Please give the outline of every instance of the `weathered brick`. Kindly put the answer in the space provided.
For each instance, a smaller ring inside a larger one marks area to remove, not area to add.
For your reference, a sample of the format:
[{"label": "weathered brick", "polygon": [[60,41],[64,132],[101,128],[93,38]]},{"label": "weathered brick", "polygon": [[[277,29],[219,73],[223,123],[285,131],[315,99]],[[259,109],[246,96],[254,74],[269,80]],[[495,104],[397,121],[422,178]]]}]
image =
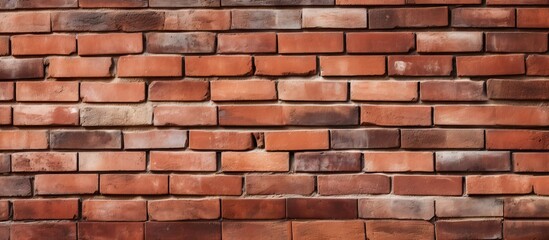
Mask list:
[{"label": "weathered brick", "polygon": [[317,239],[336,239],[341,238],[349,240],[360,240],[365,239],[365,232],[364,223],[360,221],[306,221],[302,222],[296,221],[292,221],[292,233],[293,239],[304,239],[308,240]]},{"label": "weathered brick", "polygon": [[189,148],[195,150],[249,150],[254,147],[254,143],[252,139],[252,134],[249,132],[218,131],[204,131],[192,130],[189,135],[190,143]]},{"label": "weathered brick", "polygon": [[373,5],[404,5],[406,2],[406,0],[336,0],[336,5],[364,5],[368,6]]},{"label": "weathered brick", "polygon": [[90,240],[91,239],[108,239],[112,238],[117,239],[142,239],[144,235],[144,223],[117,222],[78,222],[78,239]]},{"label": "weathered brick", "polygon": [[[0,201],[0,220],[4,221],[9,219],[10,217],[11,212],[10,207],[10,202],[8,201]],[[0,236],[4,237],[3,236],[2,230],[0,230]]]},{"label": "weathered brick", "polygon": [[394,148],[399,147],[400,143],[399,133],[398,129],[343,129],[339,130],[331,130],[331,147],[334,149],[365,149],[388,148]]},{"label": "weathered brick", "polygon": [[234,240],[238,239],[243,240],[253,240],[269,238],[278,239],[291,239],[291,221],[263,221],[261,222],[222,222],[222,239]]},{"label": "weathered brick", "polygon": [[149,156],[150,166],[150,171],[173,171],[198,172],[217,171],[217,163],[216,156],[215,152],[172,152],[152,151]]},{"label": "weathered brick", "polygon": [[481,220],[445,220],[436,222],[436,239],[453,239],[457,238],[466,239],[500,239],[502,236],[502,221],[498,219],[485,219]]},{"label": "weathered brick", "polygon": [[436,152],[435,156],[436,162],[435,160],[436,171],[448,171],[455,172],[459,171],[468,172],[509,171],[511,170],[511,158],[509,152],[505,152],[489,151],[491,152],[475,151],[462,152],[456,151],[448,151],[444,152]]},{"label": "weathered brick", "polygon": [[79,82],[55,81],[33,81],[31,82],[16,82],[15,93],[17,101],[24,102],[77,102],[79,98]]},{"label": "weathered brick", "polygon": [[491,79],[487,81],[487,94],[490,99],[520,100],[549,100],[549,81],[545,80],[524,80],[516,81],[518,80],[496,79]]},{"label": "weathered brick", "polygon": [[234,56],[190,56],[185,58],[185,73],[187,76],[202,77],[225,76],[243,76],[251,74],[253,70],[252,67],[252,57],[244,55],[236,55]]},{"label": "weathered brick", "polygon": [[431,107],[425,106],[410,106],[400,105],[402,106],[395,105],[387,106],[365,105],[361,105],[361,115],[360,119],[361,125],[395,126],[431,126]]},{"label": "weathered brick", "polygon": [[549,234],[549,221],[527,221],[507,220],[509,221],[504,221],[503,226],[504,230],[503,231],[504,235],[503,236],[504,239],[530,239],[543,238]]},{"label": "weathered brick", "polygon": [[297,6],[320,5],[333,5],[334,0],[279,0],[275,1],[265,0],[221,0],[221,5],[224,6]]},{"label": "weathered brick", "polygon": [[54,130],[50,132],[50,141],[52,149],[120,149],[122,145],[121,140],[121,132],[118,130],[90,130],[86,131],[80,130]]},{"label": "weathered brick", "polygon": [[170,8],[181,7],[219,7],[220,5],[220,0],[198,0],[200,1],[192,0],[149,0],[149,6],[152,7],[166,7]]},{"label": "weathered brick", "polygon": [[0,154],[0,173],[9,173],[11,170],[11,158],[10,154]]},{"label": "weathered brick", "polygon": [[112,194],[117,195],[160,195],[168,193],[168,175],[148,174],[105,174],[100,176],[100,193],[108,195]]},{"label": "weathered brick", "polygon": [[343,52],[344,48],[344,39],[343,33],[339,32],[303,32],[299,33],[278,33],[278,49],[279,53],[338,53]]},{"label": "weathered brick", "polygon": [[385,220],[383,221],[366,221],[366,235],[368,239],[429,239],[434,240],[434,228],[433,224],[426,221],[403,221]]},{"label": "weathered brick", "polygon": [[289,10],[251,9],[239,9],[231,11],[231,29],[301,29],[301,10]]},{"label": "weathered brick", "polygon": [[[0,150],[19,150],[42,149],[48,149],[48,138],[47,136],[48,132],[44,130],[5,130],[0,132]],[[54,145],[52,142],[52,147]]]},{"label": "weathered brick", "polygon": [[361,154],[358,152],[332,152],[311,152],[295,153],[294,160],[295,170],[299,172],[357,172],[361,170]]},{"label": "weathered brick", "polygon": [[329,148],[329,134],[327,130],[303,130],[301,131],[288,131],[266,132],[265,135],[265,149],[269,151],[300,150],[324,150]]},{"label": "weathered brick", "polygon": [[110,33],[106,34],[78,34],[78,54],[83,56],[88,55],[122,54],[141,53],[143,50],[143,37],[141,33]]},{"label": "weathered brick", "polygon": [[417,42],[417,51],[422,53],[443,52],[479,52],[483,50],[483,32],[422,32],[416,34]]},{"label": "weathered brick", "polygon": [[0,196],[5,197],[27,196],[31,196],[32,194],[31,178],[23,176],[0,176],[0,183],[3,187],[0,190]]},{"label": "weathered brick", "polygon": [[0,56],[10,55],[10,38],[7,36],[1,36],[0,39]]},{"label": "weathered brick", "polygon": [[34,239],[48,239],[67,240],[76,239],[77,235],[76,223],[72,222],[35,222],[31,223],[17,223],[11,224],[10,229],[10,235],[9,239],[13,240]]},{"label": "weathered brick", "polygon": [[84,200],[82,203],[82,218],[87,221],[143,221],[147,220],[147,202],[142,200]]},{"label": "weathered brick", "polygon": [[170,193],[177,195],[202,195],[225,196],[240,196],[242,193],[242,176],[226,175],[170,175]]},{"label": "weathered brick", "polygon": [[127,149],[158,149],[181,148],[185,148],[187,145],[187,131],[183,130],[168,130],[154,130],[144,131],[124,132],[124,147]]},{"label": "weathered brick", "polygon": [[226,172],[286,172],[290,170],[289,154],[282,152],[223,152],[221,156],[221,171]]},{"label": "weathered brick", "polygon": [[491,150],[500,149],[534,150],[545,150],[549,149],[549,131],[523,130],[486,130],[486,148]]},{"label": "weathered brick", "polygon": [[384,56],[321,56],[320,59],[321,76],[369,76],[384,75],[386,71],[386,65]]},{"label": "weathered brick", "polygon": [[504,213],[504,203],[502,199],[494,198],[482,198],[460,197],[458,198],[444,198],[436,199],[436,215],[439,217],[502,217]]},{"label": "weathered brick", "polygon": [[309,75],[316,74],[317,70],[317,63],[316,56],[254,56],[254,63],[256,70],[254,75],[275,76],[292,76],[296,75],[303,76]]},{"label": "weathered brick", "polygon": [[50,12],[39,12],[4,12],[0,20],[0,33],[42,33],[51,31],[50,18]]},{"label": "weathered brick", "polygon": [[83,8],[134,8],[147,7],[149,1],[145,0],[127,0],[115,1],[115,2],[108,0],[79,0],[79,6]]},{"label": "weathered brick", "polygon": [[34,199],[30,200],[24,199],[13,200],[13,220],[70,220],[77,219],[79,216],[79,199]]},{"label": "weathered brick", "polygon": [[277,98],[276,86],[274,81],[268,80],[249,80],[245,81],[241,80],[217,80],[210,82],[211,92],[211,99],[214,101],[250,101],[273,100]]},{"label": "weathered brick", "polygon": [[157,126],[213,126],[217,125],[217,108],[214,106],[174,106],[165,105],[161,106],[156,106],[154,109],[154,125]]},{"label": "weathered brick", "polygon": [[90,194],[94,194],[98,192],[98,182],[99,178],[97,174],[45,174],[41,175],[36,175],[34,182],[34,191],[36,195],[61,195]]},{"label": "weathered brick", "polygon": [[361,174],[357,175],[322,175],[317,178],[318,191],[320,195],[341,195],[364,194],[386,194],[390,193],[390,178],[384,175],[372,174]]},{"label": "weathered brick", "polygon": [[388,56],[388,74],[392,76],[448,76],[452,74],[453,68],[453,56]]},{"label": "weathered brick", "polygon": [[185,80],[183,81],[156,81],[152,82],[149,86],[149,92],[148,97],[149,101],[203,101],[207,99],[209,91],[209,85],[207,81],[201,81]]},{"label": "weathered brick", "polygon": [[364,171],[369,172],[430,172],[434,171],[433,162],[433,152],[364,152]]},{"label": "weathered brick", "polygon": [[72,8],[78,6],[78,0],[43,0],[39,1],[11,0],[2,0],[0,3],[0,9],[16,9],[39,8]]},{"label": "weathered brick", "polygon": [[11,125],[13,121],[12,120],[14,117],[13,118],[12,107],[10,106],[0,106],[0,125]]},{"label": "weathered brick", "polygon": [[0,101],[10,101],[14,100],[15,96],[15,90],[14,92],[15,86],[14,82],[0,82]]},{"label": "weathered brick", "polygon": [[328,199],[324,198],[320,199],[306,198],[289,198],[287,201],[287,218],[304,219],[353,219],[357,218],[357,199]]},{"label": "weathered brick", "polygon": [[[548,118],[549,110],[543,107],[527,106],[512,106],[504,105],[482,106],[434,106],[434,121],[435,125],[464,125],[476,126],[480,125],[495,126],[543,126],[549,123]],[[509,115],[509,112],[513,112],[514,115]],[[471,118],[470,116],[475,116],[475,118]],[[522,117],[524,116],[528,116],[528,118]]]},{"label": "weathered brick", "polygon": [[487,0],[486,3],[488,5],[535,5],[539,4],[540,5],[549,4],[546,0],[526,0],[519,2],[518,2],[511,0]]},{"label": "weathered brick", "polygon": [[302,10],[302,27],[305,28],[367,28],[367,10],[358,8],[354,9],[332,9],[306,8]]},{"label": "weathered brick", "polygon": [[[73,78],[84,77],[88,78],[107,77],[111,77],[112,75],[110,71],[112,64],[112,59],[109,57],[83,58],[69,57],[55,57],[49,59],[49,77],[58,78]],[[91,69],[90,66],[95,66]]]},{"label": "weathered brick", "polygon": [[392,197],[385,197],[381,198],[364,198],[358,200],[359,217],[369,219],[385,219],[389,218],[400,219],[418,219],[429,220],[434,217],[434,200],[430,198]]},{"label": "weathered brick", "polygon": [[348,89],[348,85],[346,82],[338,81],[325,81],[294,80],[290,81],[281,81],[277,83],[278,91],[278,99],[286,101],[345,101],[349,98],[347,97]]},{"label": "weathered brick", "polygon": [[414,33],[408,32],[369,32],[367,33],[354,32],[350,33],[346,33],[346,48],[348,53],[406,53],[415,48],[415,44]]},{"label": "weathered brick", "polygon": [[532,181],[530,176],[516,175],[507,174],[507,175],[474,176],[466,176],[466,191],[468,195],[479,195],[502,194],[528,194],[532,192]]},{"label": "weathered brick", "polygon": [[221,239],[221,222],[146,222],[145,225],[145,239],[152,240],[162,240],[189,239],[197,239],[212,240]]},{"label": "weathered brick", "polygon": [[0,80],[5,79],[21,79],[44,78],[44,66],[43,59],[33,58],[28,59],[0,59]]},{"label": "weathered brick", "polygon": [[26,152],[24,153],[13,153],[11,156],[11,168],[13,172],[68,172],[77,170],[77,153],[53,152]]},{"label": "weathered brick", "polygon": [[292,174],[290,175],[246,175],[245,188],[247,194],[256,195],[263,195],[286,194],[306,195],[310,195],[315,189],[315,177],[307,175],[302,175]]},{"label": "weathered brick", "polygon": [[484,130],[464,129],[401,129],[401,148],[418,149],[462,149],[479,149],[484,147]]},{"label": "weathered brick", "polygon": [[83,102],[98,103],[102,103],[107,102],[111,103],[134,102],[141,102],[145,100],[145,82],[120,82],[112,83],[90,82],[82,82],[80,85],[80,96]]},{"label": "weathered brick", "polygon": [[145,152],[111,152],[107,151],[105,152],[80,152],[78,155],[78,170],[87,172],[106,171],[144,171],[146,168],[146,156]]},{"label": "weathered brick", "polygon": [[80,110],[80,121],[82,126],[135,126],[152,125],[152,118],[153,114],[151,108],[144,106],[133,106],[129,107],[113,106],[95,106],[91,107],[85,107]]},{"label": "weathered brick", "polygon": [[181,10],[177,11],[169,11],[165,12],[164,30],[174,31],[175,30],[202,30],[200,31],[209,30],[226,30],[230,29],[231,23],[231,12],[227,10]]},{"label": "weathered brick", "polygon": [[431,7],[429,8],[390,8],[370,9],[368,12],[369,18],[368,20],[370,29],[385,29],[406,28],[435,27],[448,26],[448,7]]},{"label": "weathered brick", "polygon": [[282,219],[286,217],[286,199],[222,199],[222,217],[225,219]]},{"label": "weathered brick", "polygon": [[123,56],[118,59],[117,76],[122,77],[173,77],[182,76],[183,72],[183,61],[181,56],[154,56],[151,55],[147,56]]},{"label": "weathered brick", "polygon": [[456,8],[452,10],[452,15],[451,17],[452,27],[485,27],[515,27],[515,8]]},{"label": "weathered brick", "polygon": [[162,30],[164,27],[164,21],[165,17],[163,12],[149,11],[132,11],[128,10],[110,11],[65,11],[53,12],[51,18],[52,31],[76,31],[95,32],[114,31],[135,32],[157,30]]},{"label": "weathered brick", "polygon": [[[351,100],[362,101],[380,101],[403,102],[408,102],[417,101],[418,97],[418,82],[408,81],[351,81]],[[395,93],[394,89],[399,89],[399,91]]]},{"label": "weathered brick", "polygon": [[486,34],[486,51],[491,52],[546,52],[548,48],[548,35],[545,33],[523,32],[490,32]]},{"label": "weathered brick", "polygon": [[218,219],[220,216],[220,211],[221,205],[219,199],[205,199],[203,200],[160,200],[148,201],[147,210],[149,214],[149,219],[153,221],[170,221],[193,220],[199,220]]},{"label": "weathered brick", "polygon": [[543,210],[549,206],[549,200],[542,198],[506,198],[504,208],[505,217],[512,218],[546,218],[549,214]]},{"label": "weathered brick", "polygon": [[202,33],[149,33],[146,35],[147,39],[147,52],[154,53],[210,53],[215,51],[215,39],[216,37],[214,33],[209,33],[206,32]]},{"label": "weathered brick", "polygon": [[277,51],[277,40],[276,33],[272,32],[267,32],[263,33],[242,33],[234,34],[230,33],[224,34],[219,34],[217,41],[217,52],[220,53],[273,53]]},{"label": "weathered brick", "polygon": [[64,34],[55,34],[53,35],[19,35],[11,37],[11,53],[16,56],[27,55],[69,55],[76,51],[76,39],[74,35]]},{"label": "weathered brick", "polygon": [[420,83],[420,95],[422,101],[457,101],[469,102],[478,101],[486,101],[487,97],[484,91],[484,81],[468,81],[446,80],[436,80],[434,81],[424,81]]},{"label": "weathered brick", "polygon": [[442,176],[420,175],[401,175],[393,177],[393,192],[397,195],[428,195],[451,196],[457,196],[462,195],[462,182],[463,180],[461,176]]},{"label": "weathered brick", "polygon": [[52,126],[56,125],[61,126],[65,125],[74,126],[79,124],[79,109],[76,107],[56,106],[52,105],[26,105],[24,106],[14,106],[13,111],[13,125],[22,126]]}]

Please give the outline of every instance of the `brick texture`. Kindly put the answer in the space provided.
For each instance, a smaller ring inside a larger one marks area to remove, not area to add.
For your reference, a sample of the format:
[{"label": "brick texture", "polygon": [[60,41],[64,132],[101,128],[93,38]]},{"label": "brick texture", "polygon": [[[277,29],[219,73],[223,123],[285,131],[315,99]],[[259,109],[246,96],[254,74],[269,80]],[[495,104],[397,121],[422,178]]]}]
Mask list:
[{"label": "brick texture", "polygon": [[0,240],[45,239],[124,239],[141,240],[202,239],[208,240],[463,239],[546,239],[549,234],[549,82],[549,0],[0,0]]}]

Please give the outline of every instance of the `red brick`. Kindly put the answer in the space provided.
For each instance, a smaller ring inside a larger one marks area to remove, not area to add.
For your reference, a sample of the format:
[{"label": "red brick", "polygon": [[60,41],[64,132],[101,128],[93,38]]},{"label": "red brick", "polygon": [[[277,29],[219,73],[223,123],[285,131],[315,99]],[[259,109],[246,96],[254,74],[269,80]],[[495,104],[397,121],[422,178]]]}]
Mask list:
[{"label": "red brick", "polygon": [[44,81],[34,81],[32,82],[16,82],[15,93],[17,101],[25,102],[29,101],[36,102],[40,102],[44,101],[51,102],[74,102],[78,101],[79,97],[79,92],[78,90],[79,86],[79,82],[72,82]]},{"label": "red brick", "polygon": [[106,174],[100,176],[100,193],[108,195],[112,194],[119,195],[160,195],[168,193],[168,175],[140,174]]},{"label": "red brick", "polygon": [[166,105],[162,106],[156,106],[154,109],[154,125],[157,126],[213,126],[217,125],[217,108],[214,106],[173,106]]},{"label": "red brick", "polygon": [[50,12],[36,12],[4,12],[2,17],[0,20],[0,33],[30,33],[49,32],[51,31],[50,18]]},{"label": "red brick", "polygon": [[461,5],[462,4],[481,4],[482,2],[482,0],[407,0],[406,3],[409,4],[453,4],[451,5],[457,4]]},{"label": "red brick", "polygon": [[78,130],[54,130],[50,132],[50,141],[52,149],[121,149],[121,132],[117,130],[90,130],[86,131]]},{"label": "red brick", "polygon": [[431,148],[438,149],[479,149],[484,147],[484,130],[464,129],[401,129],[401,139],[402,137],[401,146],[403,148],[418,149],[427,149]]},{"label": "red brick", "polygon": [[[547,176],[532,176],[532,181],[534,192],[535,194],[540,195],[546,196],[549,195],[549,188],[547,183],[549,179]],[[527,177],[529,176],[525,176],[523,177]]]},{"label": "red brick", "polygon": [[332,9],[306,8],[302,10],[302,27],[305,28],[367,28],[367,10],[358,8],[354,9]]},{"label": "red brick", "polygon": [[436,215],[439,217],[503,217],[504,209],[503,199],[493,198],[485,198],[457,197],[455,198],[441,198],[436,200]]},{"label": "red brick", "polygon": [[422,32],[417,34],[417,51],[421,53],[442,52],[479,52],[483,50],[483,32]]},{"label": "red brick", "polygon": [[289,198],[287,201],[287,218],[298,219],[353,219],[357,218],[357,199],[328,199],[324,198],[320,199],[316,198]]},{"label": "red brick", "polygon": [[15,90],[14,92],[15,87],[14,82],[0,82],[0,101],[10,101],[14,100],[15,96]]},{"label": "red brick", "polygon": [[549,206],[549,202],[544,198],[506,198],[504,208],[505,217],[512,218],[546,218],[549,214],[544,210]]},{"label": "red brick", "polygon": [[162,30],[164,26],[164,13],[156,11],[131,11],[127,10],[107,11],[101,11],[87,10],[85,11],[64,11],[52,12],[52,18],[51,23],[53,31],[60,32],[74,31],[83,32],[117,31],[130,32],[134,32],[158,30]]},{"label": "red brick", "polygon": [[48,223],[36,222],[34,223],[17,223],[11,224],[10,229],[10,238],[8,239],[14,240],[37,239],[48,239],[65,240],[69,240],[76,239],[77,236],[76,223],[72,222],[66,222]]},{"label": "red brick", "polygon": [[10,80],[17,79],[44,78],[44,64],[43,59],[39,58],[31,58],[29,59],[0,59],[0,79],[8,79]]},{"label": "red brick", "polygon": [[336,5],[367,5],[365,6],[374,5],[404,5],[406,2],[406,0],[336,0]]},{"label": "red brick", "polygon": [[215,51],[215,43],[216,35],[213,33],[205,33],[147,33],[147,52],[154,53],[211,53]]},{"label": "red brick", "polygon": [[540,4],[539,5],[549,4],[546,0],[526,0],[519,2],[518,2],[511,0],[487,0],[486,4],[489,5],[536,5]]},{"label": "red brick", "polygon": [[549,76],[549,71],[547,67],[549,64],[549,57],[545,55],[531,55],[527,57],[526,65],[527,67],[527,75]]},{"label": "red brick", "polygon": [[346,82],[336,81],[311,81],[307,80],[303,81],[296,80],[294,81],[280,81],[278,84],[278,92],[280,100],[291,101],[347,101],[348,84]]},{"label": "red brick", "polygon": [[183,130],[175,130],[167,129],[165,130],[155,130],[132,132],[124,132],[124,147],[127,149],[160,149],[181,148],[185,148],[187,145],[187,131]]},{"label": "red brick", "polygon": [[364,171],[369,172],[434,172],[433,161],[433,152],[364,152]]},{"label": "red brick", "polygon": [[307,152],[295,153],[294,159],[295,171],[300,172],[357,172],[361,171],[361,154],[358,152],[341,152],[331,151],[329,152]]},{"label": "red brick", "polygon": [[[10,205],[9,201],[0,201],[0,220],[5,221],[3,220],[8,220],[10,217]],[[0,234],[0,236],[4,236],[1,234]],[[1,232],[1,229],[0,231]]]},{"label": "red brick", "polygon": [[195,150],[249,150],[253,148],[254,144],[252,140],[252,136],[250,132],[241,132],[219,131],[202,131],[194,130],[190,132],[190,144],[189,148]]},{"label": "red brick", "polygon": [[216,171],[217,167],[216,152],[171,152],[151,151],[149,156],[150,166],[150,171],[178,171],[201,172]]},{"label": "red brick", "polygon": [[503,222],[503,227],[504,239],[531,239],[542,238],[546,237],[549,233],[549,221],[526,221],[508,220]]},{"label": "red brick", "polygon": [[183,81],[156,81],[152,82],[149,86],[149,93],[148,95],[149,101],[203,101],[207,99],[209,91],[209,85],[207,81],[201,81],[185,80]]},{"label": "red brick", "polygon": [[440,176],[418,175],[400,175],[393,177],[393,190],[395,195],[427,195],[450,196],[458,196],[462,195],[462,176]]},{"label": "red brick", "polygon": [[24,106],[14,106],[13,113],[13,124],[19,126],[56,126],[70,125],[74,126],[79,124],[79,111],[77,107],[71,107],[48,105],[26,105]]},{"label": "red brick", "polygon": [[436,171],[442,172],[447,171],[453,172],[460,171],[472,172],[503,171],[511,171],[511,162],[510,152],[501,152],[493,151],[487,152],[483,151],[473,152],[469,151],[465,152],[454,151],[452,152],[438,152],[435,154],[436,158]]},{"label": "red brick", "polygon": [[179,195],[201,195],[224,196],[240,196],[242,193],[242,176],[224,175],[170,175],[170,194]]},{"label": "red brick", "polygon": [[307,32],[303,33],[278,33],[278,49],[279,53],[336,53],[343,52],[344,48],[344,44],[343,33],[339,32]]},{"label": "red brick", "polygon": [[524,55],[520,54],[516,54],[512,55],[497,55],[475,56],[462,56],[456,57],[457,72],[458,76],[485,76],[508,75],[517,75],[525,73],[524,59]]},{"label": "red brick", "polygon": [[178,11],[167,11],[165,14],[164,30],[170,30],[168,31],[179,30],[199,30],[203,31],[208,30],[226,30],[230,29],[231,23],[231,12],[226,10],[180,10]]},{"label": "red brick", "polygon": [[47,131],[43,130],[5,130],[0,132],[0,150],[19,150],[42,149],[48,149],[48,142]]},{"label": "red brick", "polygon": [[487,91],[489,99],[497,99],[520,100],[549,100],[549,81],[545,80],[517,80],[495,79],[491,79],[487,81]]},{"label": "red brick", "polygon": [[78,6],[77,0],[56,0],[34,1],[16,0],[14,1],[2,1],[0,4],[0,9],[17,9],[38,8],[73,8]]},{"label": "red brick", "polygon": [[11,162],[12,166],[11,168],[13,172],[62,172],[77,171],[77,153],[51,152],[26,152],[24,153],[13,153],[11,156]]},{"label": "red brick", "polygon": [[246,193],[252,195],[265,195],[288,194],[305,195],[309,195],[313,193],[315,189],[315,180],[314,176],[304,175],[300,175],[293,174],[289,175],[246,175],[246,186],[245,184]]},{"label": "red brick", "polygon": [[453,68],[453,56],[388,56],[388,74],[392,76],[448,76],[452,74]]},{"label": "red brick", "polygon": [[211,88],[211,99],[214,101],[252,101],[271,100],[275,100],[277,97],[275,82],[270,80],[218,80],[210,82]]},{"label": "red brick", "polygon": [[277,40],[276,33],[272,32],[267,32],[263,33],[242,33],[234,34],[230,33],[224,34],[223,33],[218,35],[217,52],[220,53],[275,53],[277,50]]},{"label": "red brick", "polygon": [[549,9],[545,8],[518,8],[517,11],[517,28],[545,28],[549,27]]},{"label": "red brick", "polygon": [[9,55],[10,53],[10,38],[7,36],[3,36],[1,37],[0,38],[0,56]]},{"label": "red brick", "polygon": [[[471,125],[476,126],[480,125],[495,126],[541,126],[549,124],[549,110],[543,107],[525,106],[493,105],[495,106],[434,106],[434,123],[437,125]],[[471,116],[476,116],[473,118],[469,117]]]},{"label": "red brick", "polygon": [[466,193],[469,195],[479,195],[502,194],[528,194],[532,192],[532,181],[530,176],[514,175],[502,175],[480,176],[466,176]]},{"label": "red brick", "polygon": [[113,83],[91,82],[82,82],[80,88],[80,95],[83,102],[98,103],[107,102],[111,103],[130,102],[141,102],[145,100],[145,82],[119,82]]},{"label": "red brick", "polygon": [[400,144],[400,139],[398,129],[391,129],[372,128],[368,129],[343,129],[331,130],[331,145],[332,149],[365,149],[388,148],[397,148]]},{"label": "red brick", "polygon": [[231,11],[231,29],[301,29],[301,11],[296,9],[276,9],[278,10],[270,9],[240,9]]},{"label": "red brick", "polygon": [[452,10],[452,15],[451,17],[452,27],[515,27],[515,8],[456,8]]},{"label": "red brick", "polygon": [[291,221],[268,221],[264,222],[222,222],[222,239],[233,240],[268,240],[269,238],[274,239],[288,240],[291,239]]},{"label": "red brick", "polygon": [[293,239],[300,240],[329,239],[336,239],[359,240],[365,239],[365,232],[364,223],[360,221],[309,221],[301,222],[293,221],[292,224],[292,233]]},{"label": "red brick", "polygon": [[[111,77],[110,69],[112,65],[112,59],[109,57],[85,58],[66,57],[55,57],[49,59],[49,76],[55,78],[68,78],[87,77],[91,78],[100,77]],[[90,66],[95,66],[91,69]]]},{"label": "red brick", "polygon": [[385,75],[385,56],[321,56],[320,59],[321,76],[360,76]]},{"label": "red brick", "polygon": [[53,35],[19,35],[11,37],[11,52],[14,56],[27,55],[69,55],[76,51],[76,39],[74,35],[64,34],[55,34]]},{"label": "red brick", "polygon": [[159,200],[149,201],[147,209],[149,214],[149,220],[156,221],[170,221],[193,220],[199,220],[218,219],[220,216],[220,211],[221,205],[219,199],[202,199],[200,200]]},{"label": "red brick", "polygon": [[167,223],[159,222],[148,222],[144,224],[146,225],[145,234],[145,239],[150,240],[166,240],[189,239],[193,239],[216,240],[221,239],[221,224],[218,222],[165,222]]},{"label": "red brick", "polygon": [[255,56],[254,61],[256,70],[255,75],[274,76],[284,76],[297,75],[302,76],[316,74],[317,64],[316,56]]},{"label": "red brick", "polygon": [[117,54],[122,54],[141,53],[143,50],[143,37],[141,33],[109,33],[105,34],[78,34],[78,55],[94,55]]},{"label": "red brick", "polygon": [[20,176],[0,176],[0,183],[3,187],[0,190],[0,196],[5,197],[28,196],[32,196],[32,185],[30,177]]},{"label": "red brick", "polygon": [[491,150],[500,149],[506,149],[529,150],[545,150],[549,149],[549,131],[523,130],[486,130],[486,148]]},{"label": "red brick", "polygon": [[293,6],[326,5],[333,5],[333,0],[282,0],[274,2],[267,0],[222,0],[222,6]]},{"label": "red brick", "polygon": [[13,201],[13,220],[70,220],[77,219],[79,216],[79,199],[37,199],[27,200],[19,199]]},{"label": "red brick", "polygon": [[434,217],[434,199],[425,198],[397,197],[399,198],[389,197],[381,198],[375,197],[377,198],[364,198],[358,200],[359,206],[359,218],[376,219],[385,219],[389,218],[398,219],[418,219],[429,220]]},{"label": "red brick", "polygon": [[79,0],[79,6],[82,8],[132,8],[147,7],[148,3],[147,0],[123,0],[114,2],[109,0]]},{"label": "red brick", "polygon": [[414,32],[372,32],[364,33],[356,32],[346,33],[346,48],[348,53],[406,53],[415,48]]},{"label": "red brick", "polygon": [[267,132],[265,134],[266,150],[270,151],[289,150],[323,150],[329,148],[329,136],[328,131],[318,130],[310,130],[306,131],[289,131]]},{"label": "red brick", "polygon": [[147,220],[147,202],[142,200],[84,200],[82,204],[82,216],[83,220],[90,221],[143,221]]},{"label": "red brick", "polygon": [[233,56],[190,56],[185,58],[185,71],[187,76],[201,77],[224,76],[243,76],[248,75],[252,73],[252,57],[244,55],[237,55]]},{"label": "red brick", "polygon": [[97,240],[120,239],[137,239],[135,240],[143,239],[144,233],[144,223],[114,222],[78,222],[78,239],[86,240],[90,240],[94,239]]},{"label": "red brick", "polygon": [[361,116],[360,120],[362,125],[394,126],[431,126],[431,107],[427,106],[407,106],[403,105],[399,106],[397,105],[387,106],[365,105],[361,105]]},{"label": "red brick", "polygon": [[489,52],[546,52],[548,47],[548,37],[546,33],[522,32],[490,32],[486,34],[486,50]]},{"label": "red brick", "polygon": [[0,173],[9,173],[11,170],[11,158],[10,154],[6,154],[8,153],[4,154],[0,154]]},{"label": "red brick", "polygon": [[151,108],[147,106],[92,106],[82,108],[80,112],[80,121],[82,126],[143,126],[152,125],[153,112]]},{"label": "red brick", "polygon": [[[358,101],[381,101],[404,102],[408,102],[417,101],[418,97],[418,82],[406,81],[351,81],[351,99]],[[400,89],[397,93],[394,89]]]},{"label": "red brick", "polygon": [[222,215],[224,219],[282,219],[286,217],[286,199],[222,199]]},{"label": "red brick", "polygon": [[0,125],[11,125],[12,123],[12,119],[14,118],[12,112],[12,107],[10,106],[0,106]]},{"label": "red brick", "polygon": [[193,0],[182,0],[184,1],[176,0],[149,0],[149,6],[152,7],[164,7],[168,8],[185,7],[220,7],[220,0],[201,0],[197,1]]},{"label": "red brick", "polygon": [[426,27],[437,27],[448,26],[448,7],[431,7],[429,8],[392,8],[370,9],[368,13],[369,17],[369,29],[389,29],[413,27],[413,28]]},{"label": "red brick", "polygon": [[318,176],[318,191],[320,195],[342,195],[365,194],[386,194],[390,193],[390,178],[384,175],[370,174],[362,174],[358,175],[324,175]]},{"label": "red brick", "polygon": [[537,153],[513,153],[513,170],[516,172],[549,172],[549,153],[545,153],[541,152]]},{"label": "red brick", "polygon": [[94,171],[92,172],[101,171],[142,171],[146,170],[146,156],[145,152],[111,152],[108,151],[104,152],[79,152],[78,157],[79,171]]},{"label": "red brick", "polygon": [[434,227],[432,223],[425,221],[405,221],[386,220],[382,221],[366,221],[366,235],[367,239],[378,240],[403,239],[429,239],[434,240]]},{"label": "red brick", "polygon": [[150,55],[146,56],[123,56],[118,59],[117,74],[120,77],[171,77],[182,76],[183,67],[182,58],[181,56],[157,56]]},{"label": "red brick", "polygon": [[34,182],[34,190],[36,195],[63,195],[86,194],[94,194],[98,192],[98,174],[46,174],[44,175],[36,175]]},{"label": "red brick", "polygon": [[484,92],[484,81],[468,81],[446,80],[440,80],[432,81],[424,81],[420,83],[420,93],[422,101],[462,101],[466,102],[479,101],[486,101],[487,99],[486,95]]},{"label": "red brick", "polygon": [[223,152],[221,156],[221,170],[224,172],[285,172],[289,171],[289,154],[281,152],[280,153],[254,152]]}]

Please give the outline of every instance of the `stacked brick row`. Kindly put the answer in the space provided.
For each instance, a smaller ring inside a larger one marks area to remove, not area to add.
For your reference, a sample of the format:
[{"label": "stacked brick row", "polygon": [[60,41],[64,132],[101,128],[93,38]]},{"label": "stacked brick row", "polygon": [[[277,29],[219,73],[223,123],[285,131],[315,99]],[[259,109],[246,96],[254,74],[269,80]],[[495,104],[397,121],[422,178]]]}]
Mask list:
[{"label": "stacked brick row", "polygon": [[549,94],[549,0],[67,0],[0,0],[0,240],[45,239],[296,239],[543,239],[549,236]]}]

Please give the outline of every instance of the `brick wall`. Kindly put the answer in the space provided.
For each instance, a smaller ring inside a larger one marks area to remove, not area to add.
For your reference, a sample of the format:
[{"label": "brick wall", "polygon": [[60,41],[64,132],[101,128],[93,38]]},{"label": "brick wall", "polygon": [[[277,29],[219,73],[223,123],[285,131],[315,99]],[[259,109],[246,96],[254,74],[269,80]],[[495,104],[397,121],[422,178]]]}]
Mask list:
[{"label": "brick wall", "polygon": [[332,239],[546,239],[549,235],[549,143],[549,57],[548,53],[549,1],[545,0],[37,0],[0,0],[0,240],[45,239],[113,239],[126,240],[180,239],[297,240]]}]

